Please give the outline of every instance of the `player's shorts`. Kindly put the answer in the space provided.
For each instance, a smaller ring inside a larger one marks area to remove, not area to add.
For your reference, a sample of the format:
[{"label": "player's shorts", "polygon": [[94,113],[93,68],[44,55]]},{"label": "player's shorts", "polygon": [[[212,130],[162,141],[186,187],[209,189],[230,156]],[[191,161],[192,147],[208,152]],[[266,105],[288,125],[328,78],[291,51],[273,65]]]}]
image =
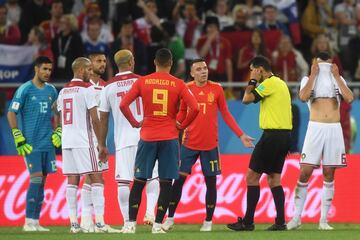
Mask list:
[{"label": "player's shorts", "polygon": [[219,152],[217,147],[213,149],[205,151],[197,150],[193,150],[182,145],[181,147],[180,154],[180,170],[178,171],[190,174],[191,172],[192,167],[200,156],[200,161],[202,169],[204,176],[213,176],[220,175],[221,173],[221,164],[220,159]]},{"label": "player's shorts", "polygon": [[291,138],[291,130],[281,130],[265,129],[263,133],[258,143],[257,143],[251,156],[249,168],[258,173],[264,173],[268,174],[275,173],[281,173],[284,164],[285,158],[290,148]]},{"label": "player's shorts", "polygon": [[[129,182],[133,181],[134,177],[134,170],[136,154],[138,147],[139,146],[130,146],[126,147],[116,151],[116,155],[115,174],[115,181],[120,182]],[[152,176],[152,178],[157,178],[158,176],[158,165],[156,161],[153,171]]]},{"label": "player's shorts", "polygon": [[74,148],[70,149],[62,149],[63,169],[63,175],[82,175],[100,172],[108,170],[108,162],[104,163],[98,159],[98,152],[96,148]]},{"label": "player's shorts", "polygon": [[321,159],[322,159],[322,165],[330,167],[346,167],[347,164],[346,159],[345,147],[344,142],[342,130],[340,123],[324,123],[309,121],[301,156],[300,164],[312,165],[319,168]]},{"label": "player's shorts", "polygon": [[177,138],[172,140],[156,141],[146,141],[140,140],[138,145],[138,149],[136,154],[135,167],[135,178],[151,179],[152,177],[153,170],[156,160],[158,160],[158,174],[160,179],[178,179],[179,161],[179,143]]},{"label": "player's shorts", "polygon": [[33,152],[24,158],[26,166],[30,173],[31,174],[38,172],[42,172],[43,175],[46,175],[50,173],[55,173],[57,169],[56,167],[56,163],[55,150],[51,150],[49,151],[37,152]]}]

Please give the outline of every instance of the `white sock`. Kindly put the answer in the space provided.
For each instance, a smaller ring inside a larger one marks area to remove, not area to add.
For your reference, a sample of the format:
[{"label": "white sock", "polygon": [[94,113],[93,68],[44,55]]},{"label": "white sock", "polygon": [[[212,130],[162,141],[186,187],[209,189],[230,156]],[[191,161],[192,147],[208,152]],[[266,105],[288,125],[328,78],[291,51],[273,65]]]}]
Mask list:
[{"label": "white sock", "polygon": [[101,223],[99,224],[104,225],[104,185],[100,183],[93,183],[91,187],[91,196],[94,208],[96,223]]},{"label": "white sock", "polygon": [[70,184],[67,184],[66,191],[66,199],[69,211],[69,216],[71,224],[72,223],[78,223],[77,214],[77,192],[78,186]]},{"label": "white sock", "polygon": [[156,215],[155,214],[154,212],[158,200],[160,188],[158,179],[154,179],[147,182],[146,190],[147,202],[146,214],[152,216]]},{"label": "white sock", "polygon": [[334,194],[334,181],[330,182],[325,182],[324,180],[323,185],[322,194],[321,209],[321,213],[320,222],[322,223],[326,223],[327,221],[327,217],[329,210],[330,209]]},{"label": "white sock", "polygon": [[299,181],[298,180],[297,185],[295,191],[295,201],[294,199],[295,204],[295,208],[294,219],[296,220],[300,220],[304,205],[306,200],[308,189],[308,181],[307,183],[303,183]]},{"label": "white sock", "polygon": [[91,185],[84,183],[81,190],[82,209],[81,214],[81,222],[82,224],[85,217],[87,219],[92,217],[92,202],[91,189]]},{"label": "white sock", "polygon": [[129,202],[130,188],[129,184],[122,183],[118,183],[118,200],[121,212],[123,217],[124,223],[128,221],[129,221]]}]

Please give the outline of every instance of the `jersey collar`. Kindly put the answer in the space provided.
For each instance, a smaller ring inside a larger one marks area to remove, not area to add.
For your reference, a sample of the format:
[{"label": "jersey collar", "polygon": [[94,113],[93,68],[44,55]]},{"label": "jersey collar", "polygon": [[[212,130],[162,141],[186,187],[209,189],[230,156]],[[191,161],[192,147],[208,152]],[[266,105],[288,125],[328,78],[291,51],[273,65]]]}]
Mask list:
[{"label": "jersey collar", "polygon": [[133,72],[129,71],[123,71],[125,72],[120,72],[116,74],[116,76],[127,75],[125,74],[130,74]]}]

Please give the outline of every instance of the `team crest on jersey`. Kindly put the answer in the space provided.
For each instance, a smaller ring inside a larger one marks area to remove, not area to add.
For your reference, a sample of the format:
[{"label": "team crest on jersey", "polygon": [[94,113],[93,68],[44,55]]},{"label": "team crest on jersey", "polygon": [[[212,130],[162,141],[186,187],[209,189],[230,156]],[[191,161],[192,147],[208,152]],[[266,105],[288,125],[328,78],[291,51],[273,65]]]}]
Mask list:
[{"label": "team crest on jersey", "polygon": [[207,97],[208,103],[212,104],[214,101],[214,95],[211,91],[210,93],[208,93]]},{"label": "team crest on jersey", "polygon": [[305,160],[306,156],[305,152],[304,154],[303,152],[301,155],[301,162]]}]

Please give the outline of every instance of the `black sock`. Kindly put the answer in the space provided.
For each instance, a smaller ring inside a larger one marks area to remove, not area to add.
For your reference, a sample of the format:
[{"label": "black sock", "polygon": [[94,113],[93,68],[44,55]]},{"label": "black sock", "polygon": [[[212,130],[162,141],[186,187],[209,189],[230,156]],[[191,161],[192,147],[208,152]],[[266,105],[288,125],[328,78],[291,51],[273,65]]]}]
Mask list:
[{"label": "black sock", "polygon": [[155,222],[161,224],[166,213],[167,209],[169,205],[172,182],[172,179],[160,179],[160,192],[157,204],[157,210],[156,215]]},{"label": "black sock", "polygon": [[182,190],[182,188],[185,182],[187,176],[179,175],[179,179],[175,180],[173,185],[172,186],[171,190],[168,214],[168,217],[174,217],[175,212],[179,202],[181,198]]},{"label": "black sock", "polygon": [[216,176],[207,176],[209,177],[205,177],[205,181],[207,189],[206,194],[206,221],[211,221],[212,219],[216,204],[217,195],[216,182]]},{"label": "black sock", "polygon": [[132,187],[130,192],[129,199],[129,221],[136,221],[137,216],[141,201],[142,193],[143,190],[146,184],[146,179],[135,179]]},{"label": "black sock", "polygon": [[246,213],[244,218],[244,222],[246,225],[250,225],[253,224],[254,220],[254,216],[256,208],[260,195],[260,187],[258,186],[247,186],[247,208]]},{"label": "black sock", "polygon": [[275,222],[276,224],[281,225],[285,224],[284,207],[285,198],[283,189],[281,185],[279,186],[278,186],[271,188],[272,193],[276,209],[277,215]]}]

